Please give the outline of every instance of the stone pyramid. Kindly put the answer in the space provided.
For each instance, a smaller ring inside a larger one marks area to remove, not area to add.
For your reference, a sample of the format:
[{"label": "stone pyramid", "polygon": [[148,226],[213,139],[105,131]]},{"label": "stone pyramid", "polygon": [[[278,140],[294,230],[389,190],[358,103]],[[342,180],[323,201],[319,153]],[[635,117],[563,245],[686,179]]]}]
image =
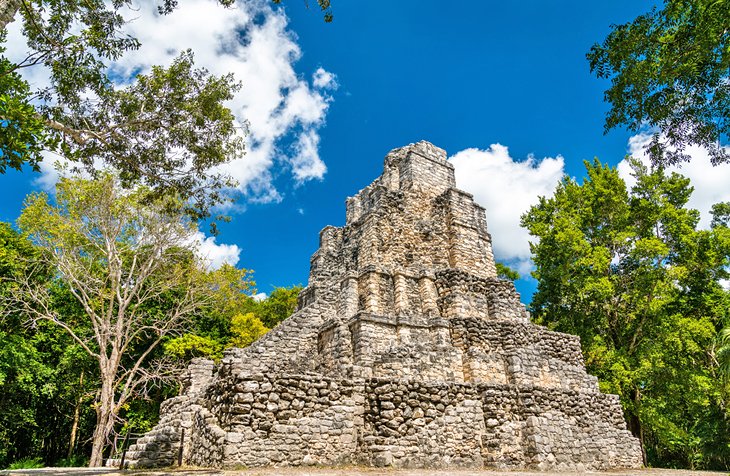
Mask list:
[{"label": "stone pyramid", "polygon": [[320,233],[320,247],[312,257],[308,286],[300,293],[298,311],[250,347],[228,350],[219,365],[199,358],[190,365],[184,394],[162,403],[160,423],[130,448],[127,457],[130,467],[167,466],[176,461],[183,429],[183,463],[206,467],[358,464],[403,467],[470,467],[578,470],[642,466],[640,443],[627,431],[618,396],[599,393],[596,379],[586,373],[578,338],[533,325],[511,281],[498,280],[484,209],[455,186],[454,171],[444,151],[426,141],[390,151],[385,160],[383,175],[346,202],[346,225],[325,227]]}]

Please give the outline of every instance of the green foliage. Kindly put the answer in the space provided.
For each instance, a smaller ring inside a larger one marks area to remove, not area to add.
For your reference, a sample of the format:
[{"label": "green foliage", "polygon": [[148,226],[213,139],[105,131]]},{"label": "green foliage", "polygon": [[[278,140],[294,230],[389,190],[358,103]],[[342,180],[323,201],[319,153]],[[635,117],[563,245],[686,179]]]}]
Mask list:
[{"label": "green foliage", "polygon": [[730,227],[730,202],[721,202],[713,205],[711,211],[713,218],[711,226],[714,228],[723,227]]},{"label": "green foliage", "polygon": [[[92,373],[91,363],[67,335],[58,332],[56,327],[49,323],[37,323],[34,327],[25,326],[25,315],[4,308],[3,316],[0,320],[0,467],[4,467],[14,460],[39,457],[47,461],[52,461],[68,453],[70,428],[73,419],[60,417],[73,415],[75,403],[89,390],[87,386],[78,384],[81,372]],[[13,281],[26,274],[29,267],[36,267],[38,254],[30,242],[17,233],[9,224],[0,223],[0,304],[4,304],[7,297],[14,287]],[[78,309],[68,305],[62,288],[53,287],[54,301],[69,314],[78,313]],[[92,414],[87,407],[78,414],[83,426]],[[38,273],[39,283],[47,282],[50,276],[44,273]]]},{"label": "green foliage", "polygon": [[223,345],[218,341],[211,337],[206,337],[188,333],[172,339],[164,344],[164,348],[166,353],[182,360],[188,361],[196,357],[204,357],[219,361],[222,356]]},{"label": "green foliage", "polygon": [[188,360],[195,357],[204,357],[219,360],[224,349],[230,347],[246,347],[258,339],[293,313],[296,308],[298,295],[302,288],[297,286],[275,288],[265,299],[257,301],[250,296],[255,293],[255,284],[251,277],[251,271],[226,264],[220,268],[209,272],[202,279],[210,293],[208,303],[195,318],[195,322],[191,332],[169,340],[165,345],[165,353],[179,359]]},{"label": "green foliage", "polygon": [[254,300],[249,296],[255,292],[255,283],[252,278],[252,271],[235,267],[226,263],[218,269],[210,271],[204,276],[205,287],[211,291],[211,299],[203,314],[209,317],[210,322],[198,326],[205,328],[215,336],[220,337],[226,335],[230,326],[230,318],[237,313],[255,306]]},{"label": "green foliage", "polygon": [[82,349],[84,358],[96,364],[94,402],[96,419],[90,463],[99,466],[105,445],[118,417],[126,413],[132,416],[134,399],[148,396],[151,389],[174,376],[174,363],[164,358],[161,344],[171,336],[185,330],[192,315],[199,311],[208,298],[209,288],[204,285],[202,266],[189,244],[197,228],[182,210],[183,204],[175,196],[153,201],[145,189],[123,190],[114,175],[105,173],[94,179],[62,179],[57,185],[55,204],[44,194],[33,194],[28,198],[18,223],[38,248],[38,261],[53,272],[49,283],[39,282],[30,275],[13,277],[6,301],[8,309],[23,313],[27,322],[52,326]]},{"label": "green foliage", "polygon": [[89,169],[93,169],[95,161],[100,160],[120,171],[121,184],[126,188],[142,182],[152,189],[154,198],[172,194],[192,203],[188,211],[196,217],[208,216],[207,209],[226,200],[220,190],[235,184],[229,177],[211,172],[212,168],[242,156],[244,149],[243,137],[232,112],[222,104],[231,99],[240,86],[231,74],[220,77],[211,76],[206,70],[194,68],[192,51],[183,52],[168,68],[154,66],[149,74],[136,76],[130,86],[122,88],[107,88],[101,96],[92,100],[80,100],[75,109],[64,105],[73,112],[65,117],[65,127],[72,126],[77,132],[59,131],[72,139],[63,143],[64,156],[83,164]]},{"label": "green foliage", "polygon": [[9,465],[8,470],[30,469],[43,468],[44,464],[40,458],[25,458],[18,460],[13,463]]},{"label": "green foliage", "polygon": [[508,266],[503,264],[499,262],[496,262],[497,276],[501,279],[515,281],[520,279],[520,274]]},{"label": "green foliage", "polygon": [[535,321],[556,330],[580,335],[588,370],[599,378],[601,390],[620,395],[632,432],[641,438],[651,465],[697,468],[726,468],[730,462],[730,422],[712,351],[717,331],[730,319],[730,300],[720,281],[727,278],[730,255],[726,227],[719,225],[710,230],[697,230],[698,212],[685,207],[692,190],[687,179],[677,174],[665,175],[662,169],[649,170],[636,161],[632,162],[636,185],[629,191],[616,170],[596,162],[586,164],[588,177],[582,185],[565,176],[551,199],[543,198],[522,217],[522,223],[538,240],[531,244],[539,286],[531,304]]},{"label": "green foliage", "polygon": [[[39,171],[38,163],[41,159],[40,153],[44,143],[48,142],[43,122],[35,113],[35,109],[31,102],[31,95],[29,86],[14,69],[15,65],[4,57],[0,56],[0,173],[4,173],[8,167],[18,170],[22,169],[23,164],[29,164],[34,170]],[[3,45],[7,33],[3,30],[0,34],[0,55],[6,51]]]},{"label": "green foliage", "polygon": [[230,346],[235,347],[246,347],[257,340],[270,330],[252,313],[238,314],[232,317],[231,326],[231,332],[232,336],[230,342]]},{"label": "green foliage", "polygon": [[54,465],[54,467],[75,467],[75,468],[87,466],[89,462],[87,457],[80,455],[73,455],[73,456],[66,458],[61,459],[57,461]]},{"label": "green foliage", "polygon": [[716,357],[718,361],[719,371],[720,375],[724,382],[730,384],[730,327],[725,327],[718,333],[717,342],[718,347],[716,353]]},{"label": "green foliage", "polygon": [[[25,163],[37,171],[43,149],[56,151],[92,173],[96,171],[95,162],[118,169],[124,186],[143,182],[158,196],[174,194],[189,203],[188,213],[197,218],[210,216],[210,209],[228,199],[221,190],[233,184],[232,177],[213,172],[214,167],[243,156],[245,127],[236,124],[233,114],[224,104],[239,90],[240,84],[229,75],[216,78],[203,69],[194,68],[192,51],[183,52],[169,68],[153,67],[149,74],[115,79],[110,64],[140,47],[139,40],[122,32],[127,20],[120,13],[124,7],[136,8],[130,0],[28,0],[14,4],[17,11],[7,8],[0,20],[0,174],[8,167],[20,170]],[[28,56],[16,64],[4,57],[5,23],[15,17],[23,23],[23,31],[29,50]],[[50,87],[35,90],[17,72],[44,65],[50,73]],[[326,22],[333,21],[330,0],[317,0]],[[178,0],[163,0],[158,8],[161,15],[173,12]],[[218,0],[219,4],[230,8],[233,0]]]},{"label": "green foliage", "polygon": [[267,298],[259,302],[255,309],[252,310],[266,327],[272,328],[291,315],[296,309],[298,296],[302,289],[302,286],[293,286],[289,287],[283,287],[275,288]]},{"label": "green foliage", "polygon": [[[212,171],[216,166],[243,156],[245,128],[238,126],[232,113],[224,104],[239,90],[240,84],[229,75],[214,77],[205,70],[194,68],[192,51],[183,52],[169,68],[153,67],[149,74],[117,79],[122,85],[111,81],[110,63],[140,47],[139,41],[121,32],[127,20],[119,13],[124,6],[132,6],[129,0],[121,0],[110,3],[99,0],[24,1],[19,12],[29,50],[28,56],[17,64],[0,55],[0,173],[8,167],[20,169],[25,162],[37,169],[42,150],[54,150],[93,174],[98,163],[118,169],[124,186],[143,183],[157,196],[169,194],[179,196],[189,204],[188,212],[195,217],[208,217],[212,206],[228,199],[222,195],[222,189],[233,184],[232,178]],[[44,65],[50,73],[50,87],[35,91],[18,73],[21,69]],[[4,32],[0,39],[0,54],[5,37]]]},{"label": "green foliage", "polygon": [[[601,45],[595,44],[587,55],[591,69],[598,77],[611,79],[611,87],[605,91],[605,99],[611,106],[606,118],[606,131],[624,125],[635,132],[646,125],[658,128],[648,149],[654,164],[671,164],[691,159],[685,151],[688,145],[699,145],[708,149],[713,165],[730,161],[730,156],[722,144],[727,143],[730,125],[730,36],[727,29],[730,24],[730,2],[723,0],[665,0],[663,9],[656,8],[626,24],[614,25],[611,32]],[[660,133],[666,137],[666,142],[660,141]]]},{"label": "green foliage", "polygon": [[[11,16],[19,17],[30,52],[27,58],[18,63],[12,63],[2,56],[0,62],[5,80],[13,80],[13,87],[6,90],[8,107],[0,110],[0,119],[16,125],[12,132],[17,134],[17,140],[8,141],[2,160],[13,168],[26,161],[35,167],[42,158],[39,153],[45,148],[57,149],[59,135],[50,127],[53,122],[63,121],[64,110],[61,104],[78,105],[85,90],[102,95],[109,86],[104,61],[116,59],[126,52],[137,48],[140,44],[134,39],[122,34],[120,30],[125,21],[114,8],[109,8],[100,0],[81,1],[75,0],[48,1],[36,0],[22,3],[22,8]],[[50,89],[32,90],[27,82],[16,75],[19,70],[44,64],[51,72],[52,85]],[[45,104],[37,108],[29,103],[34,98],[43,100]],[[23,136],[32,138],[28,147],[19,141]],[[130,3],[125,1],[115,2],[117,8]]]}]

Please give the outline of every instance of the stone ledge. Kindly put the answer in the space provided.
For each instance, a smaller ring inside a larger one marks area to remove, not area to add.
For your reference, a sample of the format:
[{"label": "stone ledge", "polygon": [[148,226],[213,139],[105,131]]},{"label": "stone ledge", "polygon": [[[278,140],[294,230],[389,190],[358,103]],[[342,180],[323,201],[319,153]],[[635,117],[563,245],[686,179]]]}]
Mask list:
[{"label": "stone ledge", "polygon": [[426,317],[426,323],[415,322],[418,316],[406,316],[408,315],[392,316],[376,315],[371,313],[359,312],[346,321],[346,325],[351,326],[358,322],[373,322],[387,325],[395,327],[407,327],[428,329],[431,328],[450,328],[451,325],[448,319],[437,317]]}]

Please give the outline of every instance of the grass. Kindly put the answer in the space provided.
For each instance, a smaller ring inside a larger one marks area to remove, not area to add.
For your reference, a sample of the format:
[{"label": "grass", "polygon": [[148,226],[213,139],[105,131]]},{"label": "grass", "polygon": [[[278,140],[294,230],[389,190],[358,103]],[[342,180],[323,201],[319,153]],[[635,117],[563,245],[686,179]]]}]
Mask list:
[{"label": "grass", "polygon": [[37,457],[33,458],[31,457],[27,457],[18,460],[9,465],[7,469],[11,470],[24,469],[43,468],[44,465],[41,459]]}]

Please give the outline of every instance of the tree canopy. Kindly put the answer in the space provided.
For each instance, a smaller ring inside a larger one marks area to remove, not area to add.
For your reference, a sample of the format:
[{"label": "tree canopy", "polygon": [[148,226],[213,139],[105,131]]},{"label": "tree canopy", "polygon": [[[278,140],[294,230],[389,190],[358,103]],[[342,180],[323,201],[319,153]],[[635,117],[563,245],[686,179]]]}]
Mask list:
[{"label": "tree canopy", "polygon": [[[231,75],[216,77],[204,70],[195,68],[192,51],[182,52],[168,68],[155,67],[147,74],[140,74],[122,81],[112,81],[109,63],[138,48],[139,42],[121,31],[125,20],[119,12],[120,7],[129,3],[122,1],[110,5],[100,1],[82,2],[75,0],[19,2],[19,11],[28,48],[27,56],[16,63],[0,56],[0,85],[4,86],[0,100],[0,171],[9,167],[20,170],[25,163],[38,170],[44,151],[55,152],[87,172],[94,173],[101,167],[116,167],[124,186],[143,183],[156,195],[170,193],[187,200],[192,216],[208,217],[210,207],[225,200],[219,191],[233,183],[227,176],[211,171],[214,167],[240,157],[244,152],[245,124],[239,124],[224,103],[233,97],[240,85]],[[33,89],[20,74],[23,69],[45,67],[50,77],[49,86]],[[0,40],[5,41],[6,32],[2,32]]]},{"label": "tree canopy", "polygon": [[[93,173],[101,167],[115,167],[124,186],[143,183],[157,196],[172,193],[187,201],[189,213],[195,217],[208,217],[213,206],[230,199],[221,191],[235,184],[230,176],[214,171],[217,167],[244,155],[245,123],[239,123],[225,104],[240,88],[239,79],[228,75],[217,77],[202,69],[195,68],[192,51],[182,52],[170,67],[155,66],[149,73],[126,78],[114,77],[110,64],[140,47],[139,41],[123,32],[127,19],[120,13],[123,7],[133,6],[130,0],[117,0],[111,3],[98,0],[0,0],[0,174],[8,168],[21,170],[25,164],[38,171],[44,152],[56,152],[80,169]],[[14,20],[21,21],[28,49],[26,57],[16,62],[5,57],[6,25]],[[20,74],[25,68],[46,68],[50,80],[48,86],[33,88]],[[317,0],[326,22],[333,20],[330,0]],[[160,14],[171,13],[177,5],[177,0],[163,0],[158,7]],[[232,0],[218,0],[222,6],[232,6]]]},{"label": "tree canopy", "polygon": [[719,224],[709,231],[696,229],[700,213],[685,206],[692,190],[687,179],[677,174],[666,175],[661,168],[650,170],[637,161],[632,162],[636,184],[629,190],[616,169],[595,162],[586,164],[588,178],[581,184],[565,176],[552,198],[543,198],[522,217],[522,223],[536,239],[531,244],[538,287],[531,304],[534,320],[555,330],[580,335],[588,371],[599,378],[601,390],[620,395],[632,431],[642,441],[649,463],[694,468],[726,468],[730,462],[730,416],[726,403],[726,388],[722,383],[714,353],[718,332],[730,322],[730,299],[721,282],[729,277],[730,249],[727,226]]},{"label": "tree canopy", "polygon": [[686,151],[688,146],[695,145],[706,148],[713,164],[730,162],[730,155],[725,147],[730,129],[730,2],[723,0],[666,0],[662,9],[656,8],[626,24],[612,26],[612,31],[602,43],[593,45],[587,56],[592,70],[599,78],[611,79],[611,87],[605,91],[605,98],[611,107],[607,114],[605,125],[606,131],[624,125],[634,132],[646,126],[657,129],[647,151],[655,164],[674,164],[691,159]]}]

